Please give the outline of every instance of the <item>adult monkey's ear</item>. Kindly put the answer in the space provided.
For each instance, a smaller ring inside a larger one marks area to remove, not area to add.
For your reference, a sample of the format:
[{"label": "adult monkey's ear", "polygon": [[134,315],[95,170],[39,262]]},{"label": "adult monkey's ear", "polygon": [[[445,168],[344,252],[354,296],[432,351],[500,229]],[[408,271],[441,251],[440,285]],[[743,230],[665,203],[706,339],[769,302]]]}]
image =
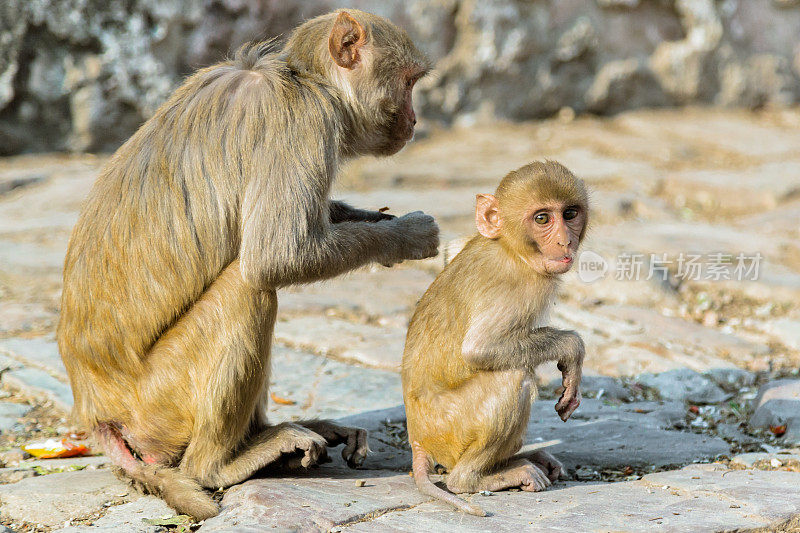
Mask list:
[{"label": "adult monkey's ear", "polygon": [[366,41],[366,37],[364,29],[348,12],[341,11],[335,21],[329,37],[328,45],[329,51],[335,63],[341,67],[348,69],[353,69],[360,62],[360,50]]},{"label": "adult monkey's ear", "polygon": [[487,238],[494,239],[500,237],[501,231],[501,221],[498,201],[496,197],[490,194],[478,194],[476,197],[476,204],[475,223],[480,234]]}]

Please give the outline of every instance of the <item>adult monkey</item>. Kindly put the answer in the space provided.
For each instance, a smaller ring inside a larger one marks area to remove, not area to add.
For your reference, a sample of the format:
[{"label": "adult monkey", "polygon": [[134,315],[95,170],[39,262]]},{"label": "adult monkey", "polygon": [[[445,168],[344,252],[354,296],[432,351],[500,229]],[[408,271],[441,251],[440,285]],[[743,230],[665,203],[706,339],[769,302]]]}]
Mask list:
[{"label": "adult monkey", "polygon": [[343,456],[352,467],[361,464],[367,452],[366,431],[321,421],[268,425],[265,416],[271,338],[277,309],[277,287],[329,278],[371,262],[386,264],[436,255],[439,230],[431,217],[418,211],[398,218],[329,201],[329,190],[340,160],[361,154],[388,155],[397,152],[413,135],[415,120],[411,97],[413,84],[428,71],[428,62],[405,33],[383,18],[354,10],[317,17],[298,27],[278,54],[266,42],[242,48],[234,59],[198,71],[118,150],[101,173],[75,226],[66,257],[58,344],[72,384],[76,421],[94,431],[113,462],[147,490],[161,495],[174,509],[201,519],[217,514],[219,508],[202,489],[238,484],[259,469],[289,456],[290,464],[309,466],[325,458],[325,447],[345,443]]}]

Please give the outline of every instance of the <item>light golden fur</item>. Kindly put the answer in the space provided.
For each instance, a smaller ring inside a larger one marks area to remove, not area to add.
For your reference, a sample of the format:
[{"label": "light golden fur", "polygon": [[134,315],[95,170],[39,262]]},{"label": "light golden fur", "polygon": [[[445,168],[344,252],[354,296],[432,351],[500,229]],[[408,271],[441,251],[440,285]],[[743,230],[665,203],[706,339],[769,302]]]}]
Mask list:
[{"label": "light golden fur", "polygon": [[[403,147],[411,119],[403,115],[398,98],[411,105],[405,71],[424,73],[428,64],[402,31],[383,18],[353,10],[321,16],[297,28],[282,51],[269,42],[245,46],[233,58],[194,73],[113,156],[94,185],[72,234],[66,258],[58,345],[72,384],[75,421],[96,432],[110,457],[130,476],[162,496],[176,509],[202,519],[217,513],[217,507],[199,487],[230,486],[289,453],[305,467],[323,458],[326,445],[348,444],[343,453],[350,464],[359,465],[367,451],[365,431],[317,421],[269,426],[265,418],[271,339],[277,308],[276,290],[282,286],[329,278],[371,262],[387,264],[434,255],[439,232],[431,217],[418,212],[398,218],[329,201],[330,188],[341,160],[359,154],[387,155]],[[356,61],[343,70],[331,60],[329,46],[339,54],[368,57],[381,69]],[[330,38],[336,25],[364,37],[355,44]]]},{"label": "light golden fur", "polygon": [[[530,267],[530,259],[538,254],[538,244],[528,239],[521,221],[532,206],[552,201],[564,206],[577,205],[588,213],[588,200],[583,183],[562,166],[550,161],[526,166],[504,177],[495,195],[499,206],[498,239],[478,235],[471,239],[436,278],[418,304],[409,326],[402,366],[402,379],[410,442],[414,451],[414,475],[423,492],[443,499],[469,513],[482,514],[481,510],[429,484],[426,477],[434,460],[448,469],[447,486],[454,492],[494,490],[520,485],[527,490],[540,490],[549,484],[561,466],[548,454],[539,454],[533,464],[512,458],[521,446],[535,392],[533,368],[546,360],[558,360],[572,381],[573,395],[577,393],[584,348],[577,334],[543,327],[558,286],[557,277]],[[559,401],[559,414],[569,416],[576,405],[569,405],[574,396]]]}]

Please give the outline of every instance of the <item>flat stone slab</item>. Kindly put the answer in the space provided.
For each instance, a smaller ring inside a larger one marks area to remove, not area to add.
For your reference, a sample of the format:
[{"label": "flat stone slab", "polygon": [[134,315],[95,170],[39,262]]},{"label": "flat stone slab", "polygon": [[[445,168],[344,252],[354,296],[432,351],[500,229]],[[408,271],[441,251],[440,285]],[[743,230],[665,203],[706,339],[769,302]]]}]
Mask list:
[{"label": "flat stone slab", "polygon": [[[601,400],[584,398],[581,405],[570,420],[562,422],[554,411],[555,400],[541,400],[534,403],[524,443],[528,445],[547,445],[547,450],[557,456],[572,473],[577,469],[598,473],[603,470],[623,470],[629,466],[635,468],[654,468],[712,460],[730,452],[730,446],[720,438],[674,429],[685,426],[686,408],[681,402],[635,402],[618,405],[608,404]],[[374,469],[410,470],[411,456],[405,431],[405,414],[401,405],[393,408],[365,413],[341,419],[342,423],[363,427],[370,431],[370,453],[364,464],[365,468]]]},{"label": "flat stone slab", "polygon": [[752,120],[752,116],[742,112],[731,112],[719,109],[692,109],[693,118],[687,121],[684,109],[681,113],[646,110],[642,110],[624,114],[616,121],[622,126],[627,128],[632,133],[641,137],[656,138],[682,138],[689,146],[708,145],[732,152],[736,152],[755,157],[775,157],[788,154],[795,155],[800,145],[800,137],[795,130]]},{"label": "flat stone slab", "polygon": [[51,402],[55,408],[67,413],[74,403],[67,375],[60,358],[56,344],[50,337],[40,337],[38,338],[10,338],[0,340],[0,368],[9,367],[2,375],[2,381],[25,396],[36,401]]},{"label": "flat stone slab", "polygon": [[49,373],[37,368],[29,367],[21,367],[3,373],[3,381],[14,389],[22,392],[22,394],[36,401],[51,402],[55,408],[65,412],[69,412],[73,404],[73,399],[70,387],[65,382],[55,378]]},{"label": "flat stone slab", "polygon": [[731,471],[720,465],[690,465],[680,470],[655,473],[645,476],[642,480],[652,487],[660,487],[664,490],[684,492],[703,497],[710,497],[734,507],[736,514],[745,517],[757,517],[767,523],[786,518],[800,512],[800,473],[796,472],[777,471],[737,470]]},{"label": "flat stone slab", "polygon": [[21,337],[14,337],[0,340],[0,353],[5,350],[9,352],[16,359],[44,369],[56,375],[66,377],[66,370],[61,359],[57,344],[52,336],[48,336],[42,337],[27,338]]},{"label": "flat stone slab", "polygon": [[17,467],[21,469],[29,469],[39,467],[49,470],[68,469],[72,467],[82,468],[89,468],[89,470],[101,468],[111,463],[105,455],[90,455],[88,456],[79,456],[67,458],[37,459],[28,459],[21,462]]},{"label": "flat stone slab", "polygon": [[37,243],[19,242],[3,239],[0,243],[0,268],[4,271],[28,274],[32,272],[49,270],[60,271],[63,266],[64,257],[66,252],[66,242],[60,243],[56,246],[47,246]]},{"label": "flat stone slab", "polygon": [[649,309],[636,308],[631,306],[607,306],[597,311],[599,315],[640,327],[642,331],[636,336],[628,336],[625,340],[629,343],[639,343],[646,346],[661,347],[671,350],[673,358],[683,366],[702,372],[715,368],[735,366],[730,361],[740,361],[757,354],[767,353],[768,349],[766,345],[751,341],[675,317],[669,317]]},{"label": "flat stone slab", "polygon": [[765,330],[779,341],[791,349],[800,350],[800,319],[781,318],[764,324]]},{"label": "flat stone slab", "polygon": [[675,197],[686,198],[699,204],[703,209],[720,211],[731,214],[761,212],[765,209],[773,209],[795,191],[797,186],[796,178],[800,171],[800,160],[772,162],[757,166],[743,169],[687,170],[669,174],[662,182],[661,194]]},{"label": "flat stone slab", "polygon": [[0,169],[0,176],[17,176],[23,179],[28,178],[29,184],[24,187],[17,188],[2,196],[3,207],[0,211],[0,235],[27,232],[45,231],[49,232],[58,231],[68,232],[77,220],[77,213],[99,172],[99,166],[106,158],[77,158],[73,161],[65,161],[63,166],[40,166],[32,176],[30,168],[21,172],[12,170]]},{"label": "flat stone slab", "polygon": [[412,268],[375,266],[374,268],[363,269],[328,281],[289,287],[278,292],[279,314],[323,314],[334,308],[338,314],[355,314],[370,317],[392,317],[398,314],[403,314],[400,325],[405,326],[406,316],[434,279],[433,275],[422,270]]},{"label": "flat stone slab", "polygon": [[656,374],[645,374],[637,376],[636,380],[643,385],[656,389],[664,400],[685,401],[703,404],[710,404],[722,402],[730,396],[709,379],[690,369],[683,368]]},{"label": "flat stone slab", "polygon": [[288,346],[307,350],[319,355],[323,355],[351,362],[356,362],[370,367],[398,371],[404,347],[406,331],[404,327],[382,327],[365,324],[357,324],[337,318],[321,316],[303,316],[294,318],[283,319],[279,317],[275,331],[275,340]]},{"label": "flat stone slab", "polygon": [[28,478],[14,484],[0,485],[0,516],[19,522],[26,522],[47,527],[61,526],[69,520],[86,516],[102,508],[104,504],[118,499],[127,497],[134,491],[125,483],[117,479],[110,470],[93,470],[60,473]]},{"label": "flat stone slab", "polygon": [[165,531],[164,527],[147,524],[144,520],[175,516],[175,512],[159,498],[152,496],[143,496],[131,502],[109,507],[103,516],[89,525],[82,525],[70,526],[55,530],[59,533],[80,533],[88,530],[127,533],[156,533]]},{"label": "flat stone slab", "polygon": [[702,326],[680,318],[666,316],[653,310],[629,305],[604,305],[590,312],[570,304],[559,303],[555,306],[551,322],[557,327],[577,330],[582,336],[587,346],[587,354],[584,363],[585,369],[604,375],[634,375],[646,372],[652,373],[687,368],[699,372],[705,372],[714,369],[735,369],[734,362],[747,361],[755,355],[765,354],[768,350],[766,345]]},{"label": "flat stone slab", "polygon": [[800,379],[780,379],[763,385],[756,401],[756,408],[750,419],[749,424],[754,427],[765,428],[786,425],[786,432],[783,438],[787,442],[800,444]]},{"label": "flat stone slab", "polygon": [[[239,532],[259,531],[266,527],[299,529],[310,531],[454,531],[482,532],[539,530],[544,531],[716,531],[735,528],[764,526],[775,520],[787,518],[800,509],[799,473],[747,471],[731,471],[720,465],[691,465],[679,470],[650,474],[637,481],[614,483],[558,482],[548,490],[540,493],[508,492],[466,496],[491,514],[487,518],[473,517],[453,510],[447,505],[420,497],[411,478],[403,474],[388,475],[371,471],[350,472],[322,468],[320,476],[253,480],[228,491],[223,501],[223,512],[200,527],[202,532],[226,531]],[[353,479],[364,479],[364,487],[356,487]]]},{"label": "flat stone slab", "polygon": [[620,188],[642,191],[652,186],[656,179],[660,177],[661,173],[648,163],[633,158],[628,160],[606,156],[596,151],[583,148],[570,148],[555,155],[555,159],[563,164],[578,176],[594,187],[604,186],[615,189]]},{"label": "flat stone slab", "polygon": [[77,457],[58,459],[28,459],[4,468],[0,468],[0,483],[12,483],[20,480],[38,475],[51,475],[59,473],[84,470],[88,471],[103,467],[109,463],[108,458],[102,455],[96,456]]},{"label": "flat stone slab", "polygon": [[274,423],[289,420],[316,418],[336,418],[362,412],[365,408],[378,409],[391,407],[402,401],[401,377],[395,372],[360,367],[276,345],[273,351],[270,391],[280,398],[296,402],[291,405],[281,404],[271,400],[268,409],[269,420]]},{"label": "flat stone slab", "polygon": [[604,234],[595,236],[593,243],[603,250],[620,252],[650,254],[659,254],[667,253],[672,260],[681,253],[711,254],[720,252],[733,254],[744,253],[748,255],[758,250],[765,256],[780,257],[781,246],[790,241],[774,237],[767,237],[751,228],[738,228],[720,223],[716,224],[699,221],[624,221],[624,222],[604,227]]},{"label": "flat stone slab", "polygon": [[54,327],[58,318],[55,310],[41,303],[28,303],[0,302],[0,335],[4,334],[24,332],[35,330],[49,329]]},{"label": "flat stone slab", "polygon": [[601,400],[585,399],[569,421],[561,422],[554,410],[554,401],[543,400],[534,403],[525,441],[532,444],[556,441],[548,450],[559,458],[570,471],[581,470],[590,474],[604,470],[622,471],[629,466],[633,468],[658,468],[675,465],[712,460],[730,452],[730,446],[720,438],[695,433],[673,430],[685,425],[685,406],[679,402],[635,402],[618,406],[606,404]]},{"label": "flat stone slab", "polygon": [[[287,528],[311,531],[327,531],[337,525],[351,522],[363,517],[418,505],[428,499],[418,493],[410,476],[387,471],[361,470],[323,467],[307,476],[251,480],[229,490],[222,501],[223,509],[219,516],[207,520],[200,531],[209,532],[248,531],[266,527]],[[365,481],[364,486],[358,487],[355,482],[360,479]]]},{"label": "flat stone slab", "polygon": [[8,431],[11,427],[15,425],[20,417],[24,416],[25,413],[30,410],[30,406],[20,403],[0,402],[0,432]]},{"label": "flat stone slab", "polygon": [[738,368],[715,368],[706,372],[705,376],[709,378],[725,389],[738,389],[751,386],[755,383],[756,377],[754,373]]}]

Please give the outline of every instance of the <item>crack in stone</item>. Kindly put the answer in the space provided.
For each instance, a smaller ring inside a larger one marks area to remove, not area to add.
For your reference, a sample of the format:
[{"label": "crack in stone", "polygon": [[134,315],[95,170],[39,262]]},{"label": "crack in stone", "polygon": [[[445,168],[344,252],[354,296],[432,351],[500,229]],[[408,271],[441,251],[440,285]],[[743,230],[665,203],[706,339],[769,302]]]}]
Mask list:
[{"label": "crack in stone", "polygon": [[50,176],[44,175],[33,175],[35,176],[30,176],[15,178],[0,182],[0,196],[4,195],[10,192],[43,182]]},{"label": "crack in stone", "polygon": [[275,336],[275,341],[282,346],[290,349],[306,351],[316,356],[359,367],[372,370],[392,371],[396,372],[400,371],[383,367],[368,365],[356,358],[344,356],[339,353],[339,350],[321,349],[310,343],[296,342],[290,340],[283,337]]},{"label": "crack in stone", "polygon": [[[740,514],[744,512],[744,508],[748,502],[737,498],[736,496],[709,489],[692,489],[673,487],[667,484],[654,482],[643,478],[637,481],[637,483],[656,490],[662,490],[676,496],[685,497],[704,498],[715,497],[739,506],[738,509],[730,508],[735,512]],[[747,516],[756,517],[768,524],[775,520],[774,519],[763,515],[751,512],[746,513]],[[666,485],[668,489],[662,489]],[[673,493],[678,491],[678,495]]]},{"label": "crack in stone", "polygon": [[435,500],[431,499],[412,505],[401,505],[378,509],[357,515],[343,521],[337,523],[329,529],[329,533],[334,533],[342,531],[351,525],[368,522],[372,521],[382,516],[390,513],[406,511]]}]

